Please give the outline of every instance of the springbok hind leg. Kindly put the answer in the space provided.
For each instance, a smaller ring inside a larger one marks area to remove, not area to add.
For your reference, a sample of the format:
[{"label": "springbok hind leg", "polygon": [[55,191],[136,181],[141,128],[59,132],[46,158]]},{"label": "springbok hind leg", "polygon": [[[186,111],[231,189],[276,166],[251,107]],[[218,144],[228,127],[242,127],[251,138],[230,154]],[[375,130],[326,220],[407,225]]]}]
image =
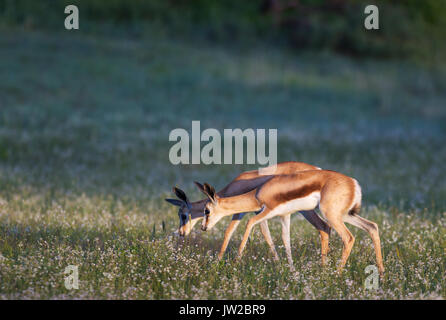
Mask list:
[{"label": "springbok hind leg", "polygon": [[324,232],[326,231],[319,230],[321,243],[321,262],[322,266],[325,266],[326,264],[327,257],[329,250],[329,237],[330,233]]},{"label": "springbok hind leg", "polygon": [[379,233],[377,224],[364,218],[363,218],[356,214],[352,215],[347,215],[344,221],[355,226],[369,233],[370,236],[373,242],[375,251],[376,259],[379,271],[381,276],[383,275],[384,271],[383,258],[382,260],[381,247]]},{"label": "springbok hind leg", "polygon": [[320,218],[314,210],[309,211],[302,211],[301,213],[306,220],[308,221],[319,231],[321,244],[321,264],[324,265],[326,264],[326,259],[329,249],[329,238],[331,230],[330,226],[324,221]]},{"label": "springbok hind leg", "polygon": [[347,228],[344,223],[341,219],[334,218],[330,218],[330,215],[326,215],[331,225],[339,235],[341,238],[343,242],[343,248],[342,255],[340,263],[338,267],[338,272],[342,272],[343,269],[351,252],[355,239],[353,235],[351,233]]}]

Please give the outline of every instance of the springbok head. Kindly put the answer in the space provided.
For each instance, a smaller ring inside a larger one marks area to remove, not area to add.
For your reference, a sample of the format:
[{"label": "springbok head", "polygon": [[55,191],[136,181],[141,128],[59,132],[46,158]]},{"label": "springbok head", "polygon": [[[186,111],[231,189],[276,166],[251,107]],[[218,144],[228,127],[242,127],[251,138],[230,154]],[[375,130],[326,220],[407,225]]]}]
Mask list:
[{"label": "springbok head", "polygon": [[219,200],[220,198],[215,191],[215,188],[206,183],[203,185],[196,183],[197,187],[208,197],[208,201],[206,203],[204,207],[204,217],[201,228],[203,231],[210,230],[220,219],[225,216],[219,213]]},{"label": "springbok head", "polygon": [[184,191],[176,187],[173,187],[173,191],[178,198],[179,199],[164,199],[168,202],[174,205],[179,207],[178,214],[180,221],[178,232],[180,236],[184,236],[190,233],[191,229],[187,227],[190,217],[192,206],[186,195]]}]

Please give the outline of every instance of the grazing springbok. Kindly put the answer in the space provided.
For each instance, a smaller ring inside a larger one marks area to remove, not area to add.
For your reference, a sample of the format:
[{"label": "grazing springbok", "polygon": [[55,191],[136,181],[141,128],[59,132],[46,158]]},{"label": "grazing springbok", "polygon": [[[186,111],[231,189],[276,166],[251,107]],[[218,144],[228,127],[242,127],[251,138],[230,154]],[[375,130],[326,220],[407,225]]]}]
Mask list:
[{"label": "grazing springbok", "polygon": [[303,171],[295,174],[274,176],[257,188],[244,194],[230,197],[221,197],[215,193],[215,189],[206,183],[201,189],[208,197],[209,201],[206,203],[204,211],[205,217],[202,223],[202,231],[210,230],[222,217],[244,212],[256,211],[256,215],[249,220],[244,236],[239,248],[238,257],[241,257],[252,228],[258,223],[262,223],[276,216],[280,216],[282,224],[282,238],[285,246],[289,265],[293,268],[290,244],[290,216],[293,212],[305,210],[313,210],[318,206],[323,216],[331,227],[339,234],[343,242],[343,252],[338,271],[342,271],[350,254],[355,239],[343,222],[346,222],[367,231],[371,237],[374,245],[377,264],[380,274],[384,272],[378,228],[377,224],[363,218],[358,215],[361,205],[361,188],[356,180],[335,171],[321,170],[314,170],[310,171]]},{"label": "grazing springbok", "polygon": [[[180,221],[178,232],[180,236],[185,236],[189,234],[196,223],[204,217],[204,210],[207,199],[194,202],[190,202],[188,198],[184,192],[174,186],[173,190],[179,199],[164,199],[174,205],[179,206],[178,214]],[[255,189],[270,179],[272,175],[261,175],[258,170],[254,170],[242,173],[231,182],[217,194],[220,197],[228,197],[245,193]],[[322,264],[325,263],[327,254],[329,249],[328,245],[329,241],[330,227],[319,217],[315,211],[300,212],[320,233]],[[320,168],[314,166],[306,163],[289,161],[277,164],[274,171],[274,175],[281,174],[290,174],[307,170],[320,170]],[[242,212],[234,215],[231,222],[225,231],[224,240],[217,258],[221,259],[226,251],[230,239],[246,212]],[[275,260],[279,259],[273,242],[270,233],[267,221],[260,223],[261,231],[270,248]],[[201,190],[201,185],[197,183],[196,184]],[[266,168],[267,173],[270,168]]]}]

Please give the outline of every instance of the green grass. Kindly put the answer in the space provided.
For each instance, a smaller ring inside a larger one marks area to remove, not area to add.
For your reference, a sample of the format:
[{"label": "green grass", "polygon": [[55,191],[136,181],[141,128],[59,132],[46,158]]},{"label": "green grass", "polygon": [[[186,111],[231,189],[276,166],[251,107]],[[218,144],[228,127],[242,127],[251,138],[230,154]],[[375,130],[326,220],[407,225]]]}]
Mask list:
[{"label": "green grass", "polygon": [[[446,201],[445,162],[446,79],[440,67],[428,70],[406,62],[389,61],[353,60],[326,53],[292,53],[261,46],[229,48],[157,37],[131,40],[121,37],[80,36],[75,33],[25,33],[18,30],[3,30],[0,34],[0,217],[0,298],[201,299],[264,299],[445,298]],[[163,201],[175,183],[184,188],[193,200],[201,198],[191,181],[208,181],[219,189],[242,171],[256,166],[206,166],[202,165],[174,166],[169,163],[169,132],[178,126],[190,130],[191,120],[201,120],[201,128],[278,128],[278,161],[303,161],[354,176],[363,187],[363,207],[361,215],[379,224],[386,272],[377,292],[366,291],[363,286],[366,265],[375,264],[372,243],[365,233],[351,226],[356,242],[343,276],[334,273],[343,247],[339,237],[333,232],[330,243],[329,265],[323,269],[320,264],[318,233],[295,213],[292,223],[292,246],[297,274],[290,274],[281,244],[279,222],[271,221],[272,234],[283,260],[275,264],[258,230],[253,235],[241,263],[233,258],[244,228],[238,229],[223,262],[215,261],[227,219],[210,232],[198,231],[184,241],[171,236],[178,224],[176,210]],[[64,288],[64,268],[71,264],[79,266],[80,289],[70,291]]]}]

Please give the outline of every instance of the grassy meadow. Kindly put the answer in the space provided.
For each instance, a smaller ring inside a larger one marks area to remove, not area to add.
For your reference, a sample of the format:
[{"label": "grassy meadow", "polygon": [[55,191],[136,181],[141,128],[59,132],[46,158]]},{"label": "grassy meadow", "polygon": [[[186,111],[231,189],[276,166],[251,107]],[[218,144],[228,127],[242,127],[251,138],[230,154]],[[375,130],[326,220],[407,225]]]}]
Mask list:
[{"label": "grassy meadow", "polygon": [[[226,46],[175,39],[158,34],[148,37],[129,37],[118,35],[78,35],[74,32],[37,32],[1,29],[0,41],[0,299],[444,299],[446,295],[446,75],[441,66],[393,60],[354,59],[323,52],[293,52],[259,44]],[[197,231],[183,240],[172,234],[178,226],[177,209],[165,202],[175,184],[184,189],[192,201],[203,198],[192,182],[198,180],[221,188],[242,171],[258,167],[245,165],[172,165],[169,161],[169,132],[176,127],[191,131],[191,120],[201,120],[201,128],[278,128],[278,161],[301,161],[354,176],[363,188],[362,216],[379,223],[386,274],[376,291],[364,290],[365,267],[375,263],[372,242],[366,233],[352,226],[348,226],[357,239],[343,275],[335,273],[343,243],[334,231],[331,237],[328,267],[321,267],[319,237],[314,228],[296,213],[292,219],[292,249],[296,272],[289,272],[280,235],[280,221],[272,220],[269,225],[282,261],[275,263],[257,227],[249,242],[242,261],[237,262],[235,255],[247,217],[235,234],[224,259],[218,263],[216,258],[229,217],[208,232]],[[79,289],[67,290],[64,285],[64,269],[69,265],[79,266]]]}]

